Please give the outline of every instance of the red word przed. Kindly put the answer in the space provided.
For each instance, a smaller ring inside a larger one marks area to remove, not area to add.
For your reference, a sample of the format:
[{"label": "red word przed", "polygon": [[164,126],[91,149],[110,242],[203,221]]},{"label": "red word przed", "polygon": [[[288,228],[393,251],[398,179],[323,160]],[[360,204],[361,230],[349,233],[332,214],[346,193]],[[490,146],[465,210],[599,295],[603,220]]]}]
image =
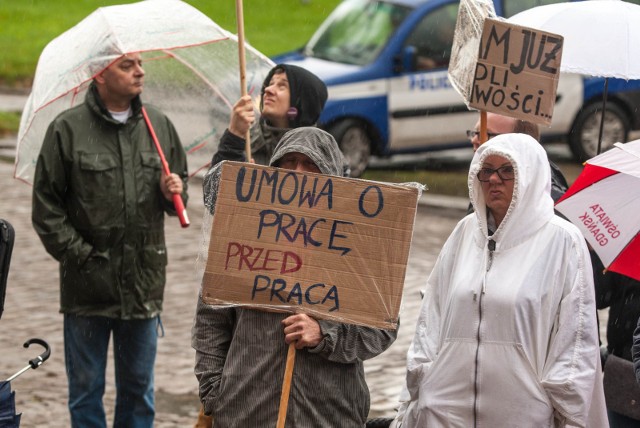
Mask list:
[{"label": "red word przed", "polygon": [[280,274],[290,273],[298,271],[302,266],[302,260],[297,254],[291,251],[282,251],[274,249],[268,249],[242,244],[235,242],[228,243],[225,265],[225,270],[228,270],[230,263],[238,270],[259,271],[274,271],[279,270]]}]

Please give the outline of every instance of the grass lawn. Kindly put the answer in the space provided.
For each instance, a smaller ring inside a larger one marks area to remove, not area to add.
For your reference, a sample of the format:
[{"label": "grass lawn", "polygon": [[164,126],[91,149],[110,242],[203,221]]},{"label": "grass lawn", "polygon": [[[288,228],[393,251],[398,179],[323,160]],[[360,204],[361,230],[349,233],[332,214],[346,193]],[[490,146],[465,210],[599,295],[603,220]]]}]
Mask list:
[{"label": "grass lawn", "polygon": [[[99,7],[117,4],[131,3],[126,1],[99,0],[3,0],[0,4],[0,74],[0,85],[15,87],[29,87],[41,52],[48,42],[73,26]],[[245,0],[243,4],[244,16],[245,38],[250,44],[267,56],[271,56],[301,47],[341,0]],[[219,25],[232,33],[236,33],[235,0],[191,0],[187,2],[201,11]]]}]

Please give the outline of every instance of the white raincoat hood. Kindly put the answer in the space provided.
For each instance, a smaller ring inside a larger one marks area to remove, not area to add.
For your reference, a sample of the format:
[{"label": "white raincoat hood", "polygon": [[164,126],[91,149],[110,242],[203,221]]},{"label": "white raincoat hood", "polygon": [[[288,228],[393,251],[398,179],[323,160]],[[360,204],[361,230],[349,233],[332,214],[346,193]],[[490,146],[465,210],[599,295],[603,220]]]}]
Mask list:
[{"label": "white raincoat hood", "polygon": [[503,134],[493,138],[479,147],[472,160],[468,180],[470,198],[481,227],[483,236],[488,240],[487,227],[487,210],[480,182],[476,176],[486,158],[491,155],[498,155],[509,159],[515,171],[515,181],[512,201],[504,220],[491,238],[496,241],[496,247],[507,245],[516,245],[535,233],[554,216],[553,203],[550,192],[551,188],[551,178],[548,159],[545,150],[536,140],[526,134]]}]

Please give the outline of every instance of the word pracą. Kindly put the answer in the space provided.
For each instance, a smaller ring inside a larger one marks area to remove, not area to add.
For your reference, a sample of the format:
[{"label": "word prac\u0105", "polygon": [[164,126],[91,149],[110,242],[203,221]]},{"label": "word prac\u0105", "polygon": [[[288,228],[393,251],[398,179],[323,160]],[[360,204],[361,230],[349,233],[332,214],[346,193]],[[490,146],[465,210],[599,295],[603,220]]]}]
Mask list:
[{"label": "word prac\u0105", "polygon": [[300,270],[302,266],[302,258],[293,251],[283,251],[246,245],[231,241],[228,245],[225,266],[225,270],[230,268],[253,272],[263,272],[254,276],[251,297],[251,301],[255,300],[258,296],[270,302],[277,302],[293,305],[321,305],[330,304],[329,312],[339,310],[338,288],[334,285],[326,285],[322,283],[315,283],[308,285],[304,285],[297,281],[288,281],[284,278],[276,277],[272,278],[271,274],[290,275]]}]

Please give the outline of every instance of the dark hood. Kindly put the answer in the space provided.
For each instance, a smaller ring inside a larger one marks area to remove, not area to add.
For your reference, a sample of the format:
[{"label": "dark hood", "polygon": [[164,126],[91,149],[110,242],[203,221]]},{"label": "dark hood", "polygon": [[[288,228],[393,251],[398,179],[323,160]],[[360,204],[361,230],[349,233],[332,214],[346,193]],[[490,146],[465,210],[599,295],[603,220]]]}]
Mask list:
[{"label": "dark hood", "polygon": [[297,115],[289,120],[289,128],[293,128],[309,126],[314,126],[317,122],[326,102],[328,95],[326,86],[323,81],[314,74],[304,68],[288,64],[279,64],[272,68],[265,79],[262,86],[261,93],[261,101],[260,110],[262,110],[262,100],[264,97],[265,90],[276,71],[283,70],[286,74],[290,90],[290,106],[297,110]]},{"label": "dark hood", "polygon": [[335,140],[332,135],[318,128],[312,127],[302,127],[288,131],[282,138],[277,145],[269,164],[271,166],[277,166],[280,159],[287,153],[296,152],[307,155],[318,167],[323,174],[338,176],[343,176],[343,156]]}]

